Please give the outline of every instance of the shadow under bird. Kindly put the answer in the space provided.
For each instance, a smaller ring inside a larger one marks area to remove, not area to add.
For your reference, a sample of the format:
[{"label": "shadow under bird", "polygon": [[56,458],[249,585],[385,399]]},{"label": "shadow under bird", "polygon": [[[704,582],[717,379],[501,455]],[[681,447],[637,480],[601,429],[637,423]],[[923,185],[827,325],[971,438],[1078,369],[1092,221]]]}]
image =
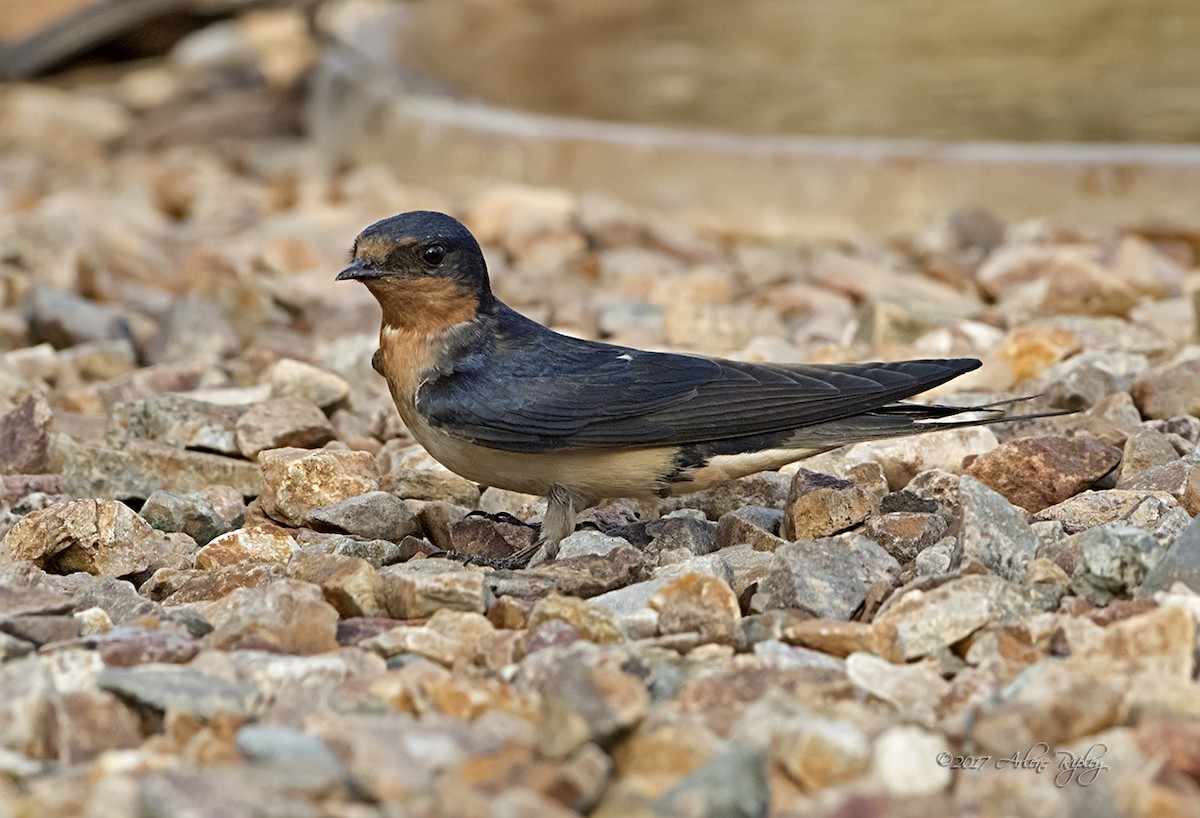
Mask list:
[{"label": "shadow under bird", "polygon": [[[467,228],[446,214],[416,210],[369,225],[354,241],[351,263],[336,279],[362,281],[382,307],[380,347],[372,363],[387,382],[399,413],[414,438],[448,469],[480,484],[548,497],[539,541],[553,558],[559,541],[574,529],[576,512],[601,498],[650,498],[682,494],[789,463],[848,443],[1006,420],[1005,410],[996,406],[952,407],[902,401],[980,366],[980,361],[968,358],[831,365],[749,363],[704,357],[639,350],[561,335],[517,313],[493,296],[481,248]],[[534,548],[511,556],[508,565],[525,564]],[[971,420],[953,417],[966,412],[985,413]]]}]

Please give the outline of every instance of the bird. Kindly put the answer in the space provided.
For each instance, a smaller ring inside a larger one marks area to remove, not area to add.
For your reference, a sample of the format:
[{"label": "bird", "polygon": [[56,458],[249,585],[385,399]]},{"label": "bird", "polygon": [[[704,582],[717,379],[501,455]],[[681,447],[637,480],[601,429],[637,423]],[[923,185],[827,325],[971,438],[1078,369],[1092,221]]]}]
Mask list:
[{"label": "bird", "polygon": [[482,249],[467,227],[446,213],[412,210],[365,227],[354,241],[349,265],[335,278],[363,283],[382,308],[379,347],[371,363],[386,381],[397,409],[413,438],[446,468],[476,483],[548,498],[538,541],[509,559],[508,567],[524,565],[541,545],[552,560],[561,540],[575,530],[577,512],[604,498],[661,498],[696,491],[761,471],[770,470],[849,443],[1010,419],[1005,403],[959,407],[909,402],[909,398],[981,366],[973,357],[842,364],[753,363],[687,354],[643,350],[562,335],[518,313],[494,295]]}]

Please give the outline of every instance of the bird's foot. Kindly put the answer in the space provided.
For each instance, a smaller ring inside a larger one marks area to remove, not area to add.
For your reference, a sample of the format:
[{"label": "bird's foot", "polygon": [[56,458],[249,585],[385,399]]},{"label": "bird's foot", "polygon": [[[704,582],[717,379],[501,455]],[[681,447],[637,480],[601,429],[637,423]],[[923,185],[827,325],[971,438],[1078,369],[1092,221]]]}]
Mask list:
[{"label": "bird's foot", "polygon": [[503,523],[538,530],[542,527],[540,523],[524,521],[508,512],[503,511],[495,512],[489,512],[481,510],[473,510],[464,515],[467,517],[481,517],[497,523]]}]

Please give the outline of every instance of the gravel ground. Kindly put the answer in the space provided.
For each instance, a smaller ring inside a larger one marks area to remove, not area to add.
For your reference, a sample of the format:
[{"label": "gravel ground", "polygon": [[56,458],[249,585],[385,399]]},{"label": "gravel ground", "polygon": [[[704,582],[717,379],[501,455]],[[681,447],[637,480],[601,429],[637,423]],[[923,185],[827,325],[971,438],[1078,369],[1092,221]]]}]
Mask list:
[{"label": "gravel ground", "polygon": [[[0,85],[0,717],[0,816],[615,816],[1196,814],[1200,809],[1200,687],[1195,680],[1200,579],[1200,355],[1194,320],[1197,238],[1069,231],[1048,223],[1003,224],[979,210],[952,212],[918,235],[845,244],[799,244],[703,233],[609,200],[552,189],[490,188],[463,202],[409,187],[378,166],[326,171],[287,115],[308,49],[291,16],[263,14],[199,31],[163,60],[65,85]],[[442,548],[500,557],[531,542],[529,528],[467,514],[479,509],[538,520],[542,500],[471,483],[439,466],[408,438],[371,363],[378,309],[364,288],[333,283],[353,235],[373,220],[419,206],[461,215],[485,246],[497,294],[522,311],[563,331],[635,345],[785,362],[977,355],[986,365],[939,391],[938,400],[975,402],[1038,393],[1027,409],[1078,408],[1072,415],[855,446],[657,506],[615,501],[584,514],[595,526],[565,539],[558,559],[522,570],[493,570],[428,556]],[[257,45],[291,39],[293,63],[264,60]]]}]

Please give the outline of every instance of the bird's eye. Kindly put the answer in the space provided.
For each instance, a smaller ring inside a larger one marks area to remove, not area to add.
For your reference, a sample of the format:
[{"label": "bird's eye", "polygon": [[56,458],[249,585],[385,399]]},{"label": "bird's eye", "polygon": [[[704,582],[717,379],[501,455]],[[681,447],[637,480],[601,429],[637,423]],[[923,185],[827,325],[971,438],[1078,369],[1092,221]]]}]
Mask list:
[{"label": "bird's eye", "polygon": [[436,267],[442,263],[446,253],[445,247],[439,244],[434,244],[425,248],[422,252],[422,258],[425,264],[431,267]]}]

